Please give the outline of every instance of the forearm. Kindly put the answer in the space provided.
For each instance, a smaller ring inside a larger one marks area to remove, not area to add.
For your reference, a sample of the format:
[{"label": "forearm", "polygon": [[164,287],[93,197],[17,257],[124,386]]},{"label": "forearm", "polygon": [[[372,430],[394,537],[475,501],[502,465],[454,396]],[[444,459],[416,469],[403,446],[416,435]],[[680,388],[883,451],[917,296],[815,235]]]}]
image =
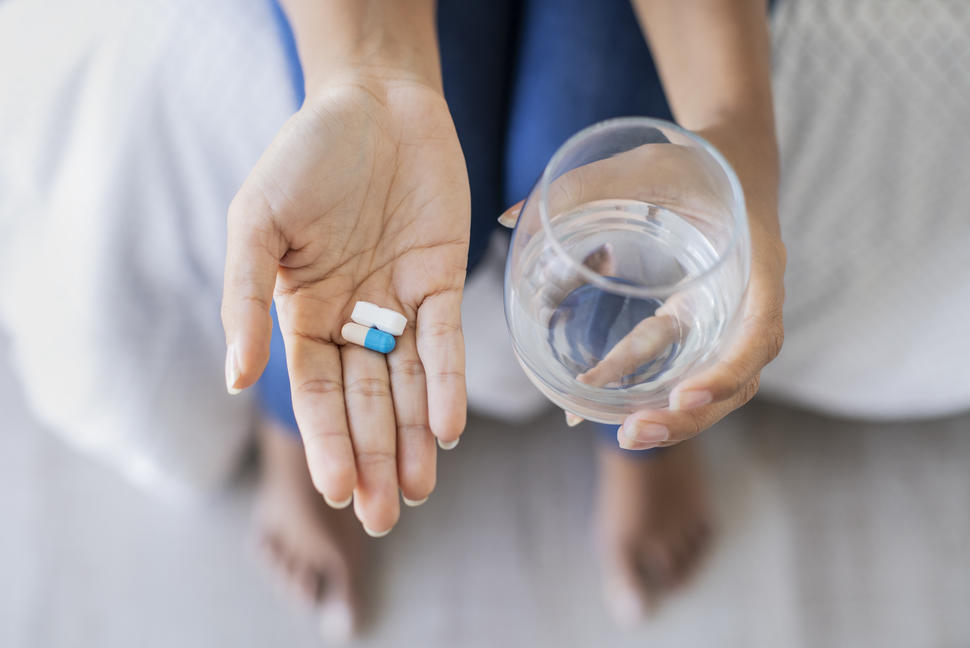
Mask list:
[{"label": "forearm", "polygon": [[728,158],[738,173],[746,194],[753,225],[760,225],[773,235],[778,231],[776,211],[778,175],[778,158],[770,79],[770,45],[766,0],[632,0],[655,59],[675,118],[683,126],[708,136]]},{"label": "forearm", "polygon": [[378,78],[414,80],[441,90],[441,75],[435,25],[435,0],[281,0],[293,29],[304,74],[308,97],[317,89],[347,74],[363,74]]}]

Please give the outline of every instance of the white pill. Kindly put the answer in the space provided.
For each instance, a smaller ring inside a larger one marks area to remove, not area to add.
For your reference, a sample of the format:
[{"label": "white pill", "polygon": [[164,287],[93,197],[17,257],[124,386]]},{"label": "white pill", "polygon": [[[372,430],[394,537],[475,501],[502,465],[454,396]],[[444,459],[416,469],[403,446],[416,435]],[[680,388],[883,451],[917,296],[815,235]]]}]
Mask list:
[{"label": "white pill", "polygon": [[380,308],[379,318],[375,325],[379,329],[395,336],[399,336],[404,332],[407,322],[407,318],[402,314],[393,310],[385,308]]},{"label": "white pill", "polygon": [[377,326],[377,322],[379,321],[381,308],[375,304],[363,301],[356,302],[351,317],[352,321],[366,327],[372,327]]},{"label": "white pill", "polygon": [[352,321],[367,327],[375,327],[394,336],[400,336],[406,328],[407,320],[405,316],[394,310],[380,307],[370,302],[358,301],[355,306],[351,316]]}]

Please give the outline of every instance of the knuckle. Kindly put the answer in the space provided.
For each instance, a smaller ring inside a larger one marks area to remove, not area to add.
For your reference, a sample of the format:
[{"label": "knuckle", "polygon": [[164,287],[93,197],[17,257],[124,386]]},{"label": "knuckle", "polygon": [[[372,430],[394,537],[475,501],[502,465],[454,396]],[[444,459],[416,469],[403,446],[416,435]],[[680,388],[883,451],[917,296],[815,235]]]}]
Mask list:
[{"label": "knuckle", "polygon": [[429,376],[434,383],[450,385],[457,383],[464,385],[465,376],[463,371],[455,370],[441,370],[435,372]]},{"label": "knuckle", "polygon": [[780,353],[784,344],[785,335],[784,328],[780,321],[775,325],[769,333],[767,343],[769,357],[770,361],[777,357]]},{"label": "knuckle", "polygon": [[[759,352],[757,356],[760,366],[764,366],[778,356],[782,349],[785,338],[782,309],[780,304],[770,309],[766,314],[753,315],[749,325],[757,332],[757,348]],[[738,388],[742,387],[739,383]]]},{"label": "knuckle", "polygon": [[343,383],[339,380],[324,378],[303,381],[297,385],[297,392],[319,395],[327,395],[335,393],[341,393],[343,389]]},{"label": "knuckle", "polygon": [[460,325],[448,322],[433,322],[420,327],[420,335],[426,339],[436,340],[460,333]]},{"label": "knuckle", "polygon": [[676,444],[694,437],[704,431],[708,426],[700,415],[691,413],[684,412],[685,415],[674,423],[667,426],[670,430],[670,436],[668,440],[659,445],[665,447]]},{"label": "knuckle", "polygon": [[397,426],[398,432],[400,436],[415,437],[422,437],[427,436],[429,439],[431,436],[431,430],[429,424],[425,423],[402,423]]},{"label": "knuckle", "polygon": [[422,361],[415,359],[409,359],[393,363],[391,369],[394,374],[406,377],[424,377],[424,367]]},{"label": "knuckle", "polygon": [[253,293],[240,296],[240,301],[244,303],[251,303],[257,306],[262,311],[268,312],[272,306],[272,297],[257,293]]},{"label": "knuckle", "polygon": [[777,309],[773,310],[771,314],[763,318],[761,323],[764,332],[763,339],[763,346],[766,358],[765,364],[777,357],[780,353],[784,344],[785,334],[781,309],[780,305]]},{"label": "knuckle", "polygon": [[345,386],[345,393],[349,396],[358,396],[366,398],[384,398],[390,396],[389,386],[386,380],[379,378],[359,378],[349,382]]},{"label": "knuckle", "polygon": [[721,377],[722,387],[719,394],[715,394],[715,400],[726,397],[736,393],[743,387],[745,380],[742,374],[742,370],[733,363],[725,361],[719,361],[723,369],[721,373]]},{"label": "knuckle", "polygon": [[378,466],[389,463],[394,463],[396,459],[395,452],[388,450],[358,450],[355,454],[357,463],[359,467]]},{"label": "knuckle", "polygon": [[338,441],[346,438],[347,434],[346,430],[336,426],[312,426],[305,429],[301,427],[299,431],[302,441],[307,450],[308,457],[312,456],[324,455],[332,445],[332,441]]},{"label": "knuckle", "polygon": [[743,405],[751,401],[758,392],[760,385],[760,374],[758,374],[740,390],[738,399],[739,405]]}]

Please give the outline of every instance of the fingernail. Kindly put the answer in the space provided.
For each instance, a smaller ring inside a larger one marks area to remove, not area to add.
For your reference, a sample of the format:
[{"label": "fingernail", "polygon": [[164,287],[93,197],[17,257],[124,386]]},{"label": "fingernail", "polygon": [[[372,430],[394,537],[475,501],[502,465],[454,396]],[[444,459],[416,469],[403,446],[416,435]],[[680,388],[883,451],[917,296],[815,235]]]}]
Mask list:
[{"label": "fingernail", "polygon": [[519,216],[520,210],[508,210],[498,217],[499,224],[509,229],[514,228]]},{"label": "fingernail", "polygon": [[634,444],[651,446],[669,439],[669,430],[664,426],[659,424],[643,422],[635,422],[631,424],[624,424],[619,431],[619,435],[626,443],[626,447]]},{"label": "fingernail", "polygon": [[450,450],[454,448],[459,444],[460,437],[450,442],[444,442],[437,438],[437,443],[440,448],[444,450]]},{"label": "fingernail", "polygon": [[235,386],[239,379],[240,374],[234,348],[231,344],[227,349],[225,368],[225,373],[227,390],[230,395],[235,395],[243,391]]},{"label": "fingernail", "polygon": [[694,391],[687,391],[681,392],[675,395],[675,401],[671,404],[673,410],[687,410],[692,409],[706,405],[712,402],[713,397],[711,392],[704,390],[698,390]]},{"label": "fingernail", "polygon": [[381,538],[389,534],[393,527],[390,528],[382,532],[375,532],[371,530],[365,525],[362,524],[364,531],[370,536],[374,538]]},{"label": "fingernail", "polygon": [[423,504],[428,501],[429,497],[426,497],[420,500],[411,500],[402,494],[401,496],[405,505],[409,507],[417,507]]},{"label": "fingernail", "polygon": [[583,418],[577,415],[570,412],[565,412],[565,418],[567,426],[572,427],[576,426],[583,422]]},{"label": "fingernail", "polygon": [[353,496],[352,494],[343,501],[339,502],[335,502],[330,499],[324,494],[323,497],[325,501],[331,508],[338,509],[343,509],[349,506],[353,500]]}]

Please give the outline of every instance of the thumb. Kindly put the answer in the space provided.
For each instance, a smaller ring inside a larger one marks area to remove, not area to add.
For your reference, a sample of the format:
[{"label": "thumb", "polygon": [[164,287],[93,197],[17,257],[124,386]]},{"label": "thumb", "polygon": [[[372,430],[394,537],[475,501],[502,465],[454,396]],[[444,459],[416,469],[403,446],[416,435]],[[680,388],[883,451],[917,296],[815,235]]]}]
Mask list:
[{"label": "thumb", "polygon": [[268,362],[272,327],[271,308],[277,272],[284,245],[280,233],[267,216],[269,209],[264,200],[249,201],[241,191],[230,205],[227,222],[227,249],[222,307],[222,320],[227,343],[226,372],[227,388],[230,394],[235,394],[255,383]]}]

